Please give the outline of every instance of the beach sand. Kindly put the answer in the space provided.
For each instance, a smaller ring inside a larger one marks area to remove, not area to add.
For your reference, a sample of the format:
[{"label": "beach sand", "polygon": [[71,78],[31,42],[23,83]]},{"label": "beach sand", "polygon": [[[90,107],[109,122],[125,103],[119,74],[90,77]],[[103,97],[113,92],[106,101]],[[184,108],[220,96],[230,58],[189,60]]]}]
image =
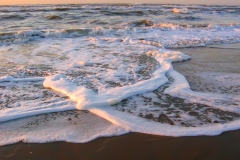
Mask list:
[{"label": "beach sand", "polygon": [[[63,142],[54,142],[42,144],[28,144],[20,142],[19,143],[0,147],[0,159],[16,159],[25,160],[29,159],[40,160],[46,160],[55,159],[59,160],[74,159],[79,159],[90,160],[94,159],[101,160],[101,159],[108,160],[144,159],[146,160],[157,159],[181,159],[185,160],[190,159],[207,159],[211,160],[228,159],[240,159],[240,130],[222,133],[218,136],[175,137],[157,136],[138,133],[129,133],[121,136],[104,138],[99,138],[90,142],[82,144],[78,144]],[[238,43],[233,45],[224,45],[196,48],[177,49],[189,55],[193,58],[189,61],[176,63],[173,65],[176,70],[184,75],[189,82],[192,89],[196,91],[207,92],[230,94],[240,94],[239,90],[240,82],[238,81],[240,70],[240,48]],[[225,81],[218,79],[223,75],[227,75],[229,77]],[[228,83],[230,77],[232,83]]]},{"label": "beach sand", "polygon": [[149,135],[137,133],[131,133],[117,137],[103,138],[98,139],[85,144],[78,144],[62,142],[56,142],[44,144],[27,144],[21,143],[0,147],[0,159],[17,159],[25,160],[29,159],[40,160],[66,160],[79,159],[90,160],[94,159],[99,160],[121,160],[134,159],[138,160],[143,159],[143,160],[162,159],[176,159],[180,160],[195,159],[207,159],[211,160],[228,159],[240,159],[240,131],[230,131],[217,136],[207,136],[185,137],[169,137]]}]

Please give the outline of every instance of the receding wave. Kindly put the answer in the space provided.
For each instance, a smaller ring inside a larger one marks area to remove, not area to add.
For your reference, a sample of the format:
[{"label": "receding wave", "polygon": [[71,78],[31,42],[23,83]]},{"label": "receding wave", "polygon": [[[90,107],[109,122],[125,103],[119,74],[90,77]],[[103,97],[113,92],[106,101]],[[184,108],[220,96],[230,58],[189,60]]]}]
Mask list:
[{"label": "receding wave", "polygon": [[[86,142],[101,136],[109,136],[122,134],[131,131],[152,134],[172,136],[215,135],[222,132],[240,128],[240,96],[238,55],[240,39],[239,6],[170,5],[140,4],[122,5],[106,4],[80,5],[45,5],[11,6],[0,7],[0,18],[10,16],[0,22],[0,98],[0,131],[0,146],[20,141],[29,142],[63,141],[74,142]],[[192,54],[192,62],[172,66],[172,62],[184,61],[191,58],[180,51]],[[188,72],[182,72],[186,77],[178,73],[174,69]],[[78,109],[83,111],[68,111],[66,110]],[[197,49],[178,49],[194,47]],[[18,16],[26,19],[19,21]],[[27,116],[34,116],[22,119],[18,119]],[[206,53],[203,57],[200,53]],[[40,135],[36,139],[36,134]]]}]

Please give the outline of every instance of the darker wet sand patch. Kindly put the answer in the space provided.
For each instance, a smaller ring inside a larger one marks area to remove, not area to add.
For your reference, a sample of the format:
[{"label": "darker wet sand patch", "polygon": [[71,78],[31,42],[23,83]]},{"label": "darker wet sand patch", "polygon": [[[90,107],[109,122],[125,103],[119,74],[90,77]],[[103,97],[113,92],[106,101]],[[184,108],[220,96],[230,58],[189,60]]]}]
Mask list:
[{"label": "darker wet sand patch", "polygon": [[29,144],[19,143],[12,145],[5,146],[0,148],[0,157],[2,160],[25,159],[33,159],[44,160],[48,159],[55,160],[74,159],[95,160],[128,160],[132,159],[145,160],[165,159],[172,160],[179,159],[177,160],[200,159],[218,160],[225,159],[240,159],[240,131],[233,131],[224,133],[218,136],[208,136],[186,137],[168,137],[149,135],[137,133],[131,133],[116,137],[102,138],[83,144],[78,144],[63,142],[56,142],[44,144]]},{"label": "darker wet sand patch", "polygon": [[223,94],[227,94],[240,95],[240,69],[239,71],[240,65],[240,43],[234,44],[214,45],[206,47],[177,49],[185,54],[192,56],[190,61],[173,63],[174,69],[185,76],[190,85],[191,89],[195,91],[216,93]]}]

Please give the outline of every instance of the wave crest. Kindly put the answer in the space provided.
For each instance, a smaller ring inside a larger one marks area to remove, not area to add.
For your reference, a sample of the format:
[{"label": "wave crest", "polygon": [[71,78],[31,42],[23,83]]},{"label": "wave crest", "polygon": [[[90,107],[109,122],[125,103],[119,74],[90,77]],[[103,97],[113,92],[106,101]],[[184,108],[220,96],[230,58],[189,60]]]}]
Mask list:
[{"label": "wave crest", "polygon": [[179,9],[175,8],[172,10],[174,13],[182,13],[186,14],[189,13],[189,10],[186,8]]}]

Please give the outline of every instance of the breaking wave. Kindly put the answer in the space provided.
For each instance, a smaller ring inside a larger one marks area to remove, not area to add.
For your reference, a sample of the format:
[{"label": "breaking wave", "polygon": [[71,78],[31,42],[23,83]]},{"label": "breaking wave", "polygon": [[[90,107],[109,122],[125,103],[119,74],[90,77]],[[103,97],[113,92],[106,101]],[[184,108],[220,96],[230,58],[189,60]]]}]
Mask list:
[{"label": "breaking wave", "polygon": [[[160,23],[153,23],[152,21],[144,20],[139,20],[141,21],[129,22],[129,27],[119,28],[108,28],[98,27],[91,29],[82,28],[78,29],[73,29],[51,30],[39,30],[19,31],[16,33],[11,32],[1,33],[0,36],[0,45],[22,43],[40,38],[73,38],[75,37],[105,35],[105,36],[112,35],[133,35],[137,33],[148,33],[149,35],[148,37],[153,34],[159,34],[162,32],[171,31],[175,31],[172,33],[181,35],[186,33],[189,31],[194,32],[196,36],[187,38],[181,37],[177,39],[169,41],[168,38],[171,38],[171,34],[165,36],[165,40],[150,40],[150,41],[159,43],[159,47],[160,46],[167,48],[175,48],[204,46],[212,44],[233,43],[239,42],[240,38],[239,32],[240,28],[239,24],[220,25],[200,24],[186,24]],[[135,40],[136,42],[145,43],[144,41],[149,41],[150,38],[139,38]],[[205,36],[198,32],[205,32]],[[118,38],[120,42],[122,38]],[[220,33],[216,33],[217,30]]]}]

